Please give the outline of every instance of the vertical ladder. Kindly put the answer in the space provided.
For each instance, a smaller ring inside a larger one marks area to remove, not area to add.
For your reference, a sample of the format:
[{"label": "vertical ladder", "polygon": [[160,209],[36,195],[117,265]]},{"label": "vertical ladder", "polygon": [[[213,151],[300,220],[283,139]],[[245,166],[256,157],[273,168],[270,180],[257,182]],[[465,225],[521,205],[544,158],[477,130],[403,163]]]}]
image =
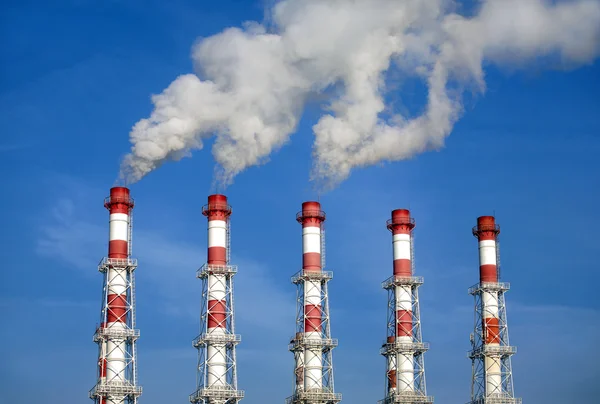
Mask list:
[{"label": "vertical ladder", "polygon": [[130,258],[132,254],[132,223],[133,217],[131,208],[129,208],[128,215],[128,258]]},{"label": "vertical ladder", "polygon": [[501,274],[500,255],[500,244],[498,241],[498,239],[496,239],[496,260],[497,274],[498,282],[500,282],[501,278]]},{"label": "vertical ladder", "polygon": [[127,277],[129,278],[130,286],[130,308],[131,328],[134,329],[136,320],[135,315],[135,282],[134,271],[128,268],[127,271]]},{"label": "vertical ladder", "polygon": [[231,240],[231,234],[230,236],[231,230],[231,226],[229,218],[227,218],[226,225],[226,263],[228,266],[230,262]]},{"label": "vertical ladder", "polygon": [[[412,232],[410,234],[410,250],[411,270],[411,276],[413,276],[415,272],[415,264],[414,245],[414,236]],[[414,289],[414,284],[413,287]]]},{"label": "vertical ladder", "polygon": [[325,236],[325,223],[321,222],[320,228],[321,232],[320,237],[321,235],[321,246],[320,244],[321,250],[321,268],[324,269],[326,264],[326,257]]}]

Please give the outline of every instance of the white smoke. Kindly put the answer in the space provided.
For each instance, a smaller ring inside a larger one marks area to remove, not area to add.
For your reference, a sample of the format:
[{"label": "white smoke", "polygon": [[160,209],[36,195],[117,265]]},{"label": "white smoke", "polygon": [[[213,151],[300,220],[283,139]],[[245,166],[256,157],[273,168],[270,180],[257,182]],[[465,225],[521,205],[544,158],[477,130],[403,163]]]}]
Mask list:
[{"label": "white smoke", "polygon": [[[135,182],[167,160],[177,160],[202,147],[202,140],[215,136],[213,154],[221,169],[220,181],[227,185],[236,174],[251,166],[263,163],[273,151],[282,146],[295,130],[305,104],[315,93],[328,100],[327,109],[313,128],[315,137],[313,179],[333,186],[346,178],[353,168],[388,161],[403,160],[423,151],[441,147],[462,111],[461,93],[466,88],[485,91],[483,62],[517,67],[541,57],[550,57],[569,67],[592,62],[600,52],[600,0],[555,1],[545,0],[481,0],[475,13],[465,17],[456,12],[461,5],[445,0],[282,0],[266,11],[270,17],[266,23],[247,23],[243,29],[231,28],[200,41],[192,48],[196,74],[181,75],[161,94],[153,96],[154,110],[149,118],[137,121],[130,134],[132,149],[122,163],[121,176],[128,182]],[[403,115],[386,103],[386,93],[391,91],[384,75],[392,70],[404,77],[418,77],[426,83],[428,90],[427,102],[421,115],[414,117]]]}]

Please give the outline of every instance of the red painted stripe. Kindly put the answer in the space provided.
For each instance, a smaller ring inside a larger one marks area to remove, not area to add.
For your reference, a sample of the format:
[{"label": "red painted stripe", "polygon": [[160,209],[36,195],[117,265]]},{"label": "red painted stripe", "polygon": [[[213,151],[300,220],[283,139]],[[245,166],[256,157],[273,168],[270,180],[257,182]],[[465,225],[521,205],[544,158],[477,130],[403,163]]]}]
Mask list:
[{"label": "red painted stripe", "polygon": [[321,269],[321,254],[319,253],[304,253],[303,256],[303,269],[309,271],[320,271]]},{"label": "red painted stripe", "polygon": [[300,220],[303,228],[308,227],[316,227],[320,228],[322,223],[325,219],[324,214],[321,209],[321,206],[319,202],[309,201],[302,203],[302,211]]},{"label": "red painted stripe", "polygon": [[412,267],[411,260],[409,259],[396,259],[393,263],[394,271],[394,275],[400,277],[411,277],[412,275]]},{"label": "red painted stripe", "polygon": [[126,322],[127,306],[127,300],[125,295],[110,294],[107,298],[107,303],[108,307],[107,314],[107,323],[122,322]]},{"label": "red painted stripe", "polygon": [[208,264],[217,265],[226,265],[227,261],[226,260],[226,248],[224,247],[209,247],[208,250],[208,255],[207,262]]},{"label": "red painted stripe", "polygon": [[483,328],[484,334],[485,344],[500,343],[499,326],[499,322],[498,318],[485,318],[483,321]]},{"label": "red painted stripe", "polygon": [[392,389],[396,388],[397,382],[396,383],[397,377],[396,378],[397,371],[395,370],[390,370],[387,372],[388,384],[388,389]]},{"label": "red painted stripe", "polygon": [[217,300],[210,300],[208,304],[208,328],[226,328],[226,306],[225,301]]},{"label": "red painted stripe", "polygon": [[496,265],[491,265],[487,264],[489,265],[480,265],[480,282],[498,282],[497,267]]},{"label": "red painted stripe", "polygon": [[132,206],[130,198],[130,192],[128,188],[124,187],[114,187],[110,189],[110,195],[108,203],[108,206],[110,214],[115,214],[120,213],[127,214]]},{"label": "red painted stripe", "polygon": [[308,304],[304,306],[305,320],[305,332],[320,332],[322,325],[322,313],[321,306]]},{"label": "red painted stripe", "polygon": [[496,240],[499,229],[496,225],[494,216],[482,216],[477,219],[477,226],[476,234],[479,241],[488,240]]},{"label": "red painted stripe", "polygon": [[404,310],[397,310],[396,316],[397,320],[397,337],[408,336],[412,336],[412,330],[413,326],[412,311]]},{"label": "red painted stripe", "polygon": [[392,216],[391,220],[388,225],[388,228],[391,229],[393,234],[410,234],[415,225],[410,215],[410,211],[406,209],[397,209],[392,211]]},{"label": "red painted stripe", "polygon": [[128,258],[128,242],[124,240],[110,240],[109,245],[108,258]]},{"label": "red painted stripe", "polygon": [[388,344],[396,342],[395,341],[395,336],[388,336],[386,341]]}]

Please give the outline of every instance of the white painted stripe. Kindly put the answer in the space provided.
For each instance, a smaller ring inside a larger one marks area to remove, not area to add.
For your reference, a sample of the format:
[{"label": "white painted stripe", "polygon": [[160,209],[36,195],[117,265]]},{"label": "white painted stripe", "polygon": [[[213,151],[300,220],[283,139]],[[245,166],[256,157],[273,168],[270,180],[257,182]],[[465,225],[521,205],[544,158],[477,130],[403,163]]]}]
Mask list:
[{"label": "white painted stripe", "polygon": [[399,259],[406,259],[411,260],[411,247],[410,240],[399,240],[393,242],[393,256],[394,260]]},{"label": "white painted stripe", "polygon": [[321,304],[321,283],[318,281],[310,281],[306,280],[304,286],[305,290],[304,291],[304,304],[319,305]]},{"label": "white painted stripe", "polygon": [[226,247],[226,222],[219,220],[209,220],[208,223],[208,247]]},{"label": "white painted stripe", "polygon": [[498,317],[499,313],[498,301],[497,292],[482,292],[483,314],[483,318],[493,318]]},{"label": "white painted stripe", "polygon": [[118,270],[113,268],[108,270],[108,294],[125,294],[127,287],[127,281],[126,279],[127,275],[127,271],[123,269]]},{"label": "white painted stripe", "polygon": [[398,383],[397,390],[401,392],[404,391],[414,391],[414,371],[413,356],[410,354],[405,355],[399,354],[397,359],[398,363],[397,367],[398,377]]},{"label": "white painted stripe", "polygon": [[395,290],[396,304],[396,310],[401,310],[412,311],[412,295],[410,286],[396,286]]},{"label": "white painted stripe", "polygon": [[226,283],[227,281],[225,275],[218,274],[220,275],[209,275],[208,281],[209,283],[208,300],[225,300],[226,292]]},{"label": "white painted stripe", "polygon": [[410,241],[411,236],[409,235],[411,234],[393,234],[393,236],[392,238],[393,242],[402,241]]},{"label": "white painted stripe", "polygon": [[216,345],[211,343],[207,348],[207,360],[208,364],[207,369],[207,387],[223,387],[227,384],[226,377],[227,364],[226,357],[226,346],[222,344]]},{"label": "white painted stripe", "polygon": [[106,369],[107,381],[126,381],[125,374],[126,363],[125,352],[125,340],[119,340],[109,339],[107,342],[107,353],[106,357],[107,361]]},{"label": "white painted stripe", "polygon": [[109,240],[121,240],[128,241],[128,215],[126,214],[118,213],[109,215]]},{"label": "white painted stripe", "polygon": [[485,367],[486,385],[486,396],[503,393],[502,384],[500,358],[485,357],[484,360]]},{"label": "white painted stripe", "polygon": [[321,233],[320,228],[316,227],[307,227],[303,229],[303,253],[321,253]]},{"label": "white painted stripe", "polygon": [[483,240],[479,242],[480,265],[496,265],[496,244],[494,240]]},{"label": "white painted stripe", "polygon": [[305,352],[305,376],[304,380],[305,384],[305,390],[318,389],[322,388],[322,377],[323,373],[322,364],[322,352],[319,350],[313,350],[307,349]]}]

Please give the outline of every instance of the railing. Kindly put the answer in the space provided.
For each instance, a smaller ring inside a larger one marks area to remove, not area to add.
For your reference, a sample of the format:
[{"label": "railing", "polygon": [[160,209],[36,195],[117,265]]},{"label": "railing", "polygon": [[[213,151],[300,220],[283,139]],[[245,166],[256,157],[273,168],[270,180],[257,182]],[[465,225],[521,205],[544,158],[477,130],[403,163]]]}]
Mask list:
[{"label": "railing", "polygon": [[207,263],[202,265],[202,267],[197,270],[197,278],[202,279],[211,275],[232,275],[237,273],[237,265],[221,265],[207,264]]},{"label": "railing", "polygon": [[292,276],[291,281],[295,284],[305,280],[321,280],[319,281],[331,280],[333,277],[333,271],[312,271],[300,270],[299,272]]},{"label": "railing", "polygon": [[416,226],[415,225],[415,219],[411,217],[407,218],[397,218],[395,219],[393,218],[386,221],[387,228],[389,229],[393,226],[402,225],[408,225],[412,227]]},{"label": "railing", "polygon": [[121,196],[109,196],[104,198],[104,204],[105,208],[109,209],[111,204],[116,203],[121,203],[126,204],[128,205],[130,209],[134,207],[134,200],[132,197],[128,196],[125,197]]},{"label": "railing", "polygon": [[468,290],[469,294],[473,295],[481,291],[490,292],[498,292],[502,291],[502,292],[510,290],[510,283],[504,282],[482,282],[472,286]]},{"label": "railing", "polygon": [[466,404],[522,404],[522,399],[499,394],[495,394],[485,397],[481,397],[471,401]]},{"label": "railing", "polygon": [[424,279],[422,276],[406,277],[402,277],[394,275],[382,282],[382,289],[388,289],[392,287],[399,286],[404,286],[421,285],[424,283]]},{"label": "railing", "polygon": [[139,338],[140,334],[140,330],[136,329],[130,329],[103,327],[99,327],[94,335],[94,342],[97,342],[103,339],[109,338],[113,338],[118,339],[118,338],[129,339],[135,339]]},{"label": "railing", "polygon": [[497,356],[504,357],[516,354],[517,348],[513,346],[507,346],[487,345],[483,345],[469,352],[469,358],[474,358],[484,356],[490,356],[492,355]]},{"label": "railing", "polygon": [[472,228],[472,232],[475,237],[478,237],[480,232],[494,232],[495,234],[499,234],[500,232],[500,226],[497,224],[482,224],[475,226]]},{"label": "railing", "polygon": [[325,401],[332,402],[338,402],[342,400],[342,393],[337,393],[318,391],[300,391],[302,392],[297,392],[294,396],[286,398],[286,404],[302,403],[306,401],[305,400],[317,402]]},{"label": "railing", "polygon": [[134,396],[140,396],[142,393],[142,387],[134,385],[128,382],[115,381],[106,382],[97,384],[89,393],[89,397],[93,399],[99,396],[113,395]]},{"label": "railing", "polygon": [[125,269],[132,270],[137,267],[137,259],[131,258],[112,258],[104,257],[100,262],[97,269],[101,272],[105,272],[108,269]]},{"label": "railing", "polygon": [[201,402],[208,398],[212,399],[223,400],[236,399],[240,399],[244,398],[244,390],[234,390],[228,387],[209,387],[207,388],[203,388],[198,390],[190,396],[190,400],[192,403]]},{"label": "railing", "polygon": [[412,403],[416,403],[431,404],[435,401],[432,396],[427,396],[414,392],[397,392],[377,402],[381,404],[405,403],[407,404]]},{"label": "railing", "polygon": [[308,349],[315,348],[317,349],[322,348],[335,348],[338,344],[338,339],[324,338],[318,338],[295,337],[290,338],[290,343],[288,347],[290,351],[294,351],[302,349]]},{"label": "railing", "polygon": [[380,354],[384,355],[388,353],[421,353],[426,352],[429,348],[429,343],[423,342],[394,342],[392,343],[384,343],[380,350]]},{"label": "railing", "polygon": [[321,219],[323,222],[326,218],[326,215],[324,211],[315,209],[311,210],[301,211],[296,214],[296,220],[301,223],[304,219],[309,218],[314,218]]},{"label": "railing", "polygon": [[215,335],[208,333],[203,333],[197,337],[193,340],[192,345],[196,348],[204,345],[211,344],[236,344],[241,342],[241,336],[237,334],[225,334]]},{"label": "railing", "polygon": [[231,206],[227,204],[217,203],[215,204],[207,204],[202,207],[202,214],[206,216],[211,211],[222,211],[229,215],[232,211]]}]

